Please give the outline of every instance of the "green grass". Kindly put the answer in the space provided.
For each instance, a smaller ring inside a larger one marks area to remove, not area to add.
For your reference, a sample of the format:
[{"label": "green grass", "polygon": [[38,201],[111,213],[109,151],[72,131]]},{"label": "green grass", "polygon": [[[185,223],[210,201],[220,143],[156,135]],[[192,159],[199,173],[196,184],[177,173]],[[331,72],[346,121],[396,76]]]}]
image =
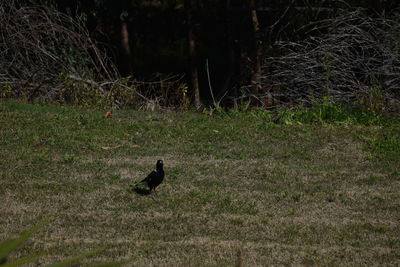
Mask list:
[{"label": "green grass", "polygon": [[[298,265],[400,265],[400,182],[399,119],[361,112],[345,113],[336,118],[333,111],[280,111],[278,115],[258,110],[246,113],[231,112],[210,116],[189,112],[171,112],[115,111],[111,119],[104,119],[102,111],[47,105],[35,105],[12,101],[2,101],[0,108],[0,241],[16,236],[45,217],[52,217],[48,224],[32,236],[22,247],[11,254],[10,259],[45,252],[35,264],[50,264],[101,247],[105,250],[82,260],[89,263],[131,260],[133,266],[233,266],[238,259],[246,266],[291,264]],[[142,178],[154,168],[158,158],[164,159],[166,179],[157,190],[157,195],[142,196],[130,192],[129,185]]]}]

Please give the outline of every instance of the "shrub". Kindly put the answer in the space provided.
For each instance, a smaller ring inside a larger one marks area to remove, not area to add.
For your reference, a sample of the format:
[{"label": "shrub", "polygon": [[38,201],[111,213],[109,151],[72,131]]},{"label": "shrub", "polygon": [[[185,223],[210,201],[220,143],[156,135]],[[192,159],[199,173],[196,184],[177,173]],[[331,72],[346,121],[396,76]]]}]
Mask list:
[{"label": "shrub", "polygon": [[334,18],[309,25],[311,36],[304,41],[282,44],[278,46],[284,55],[266,59],[263,82],[264,88],[273,88],[268,92],[273,98],[285,103],[305,103],[313,105],[315,101],[327,97],[331,103],[357,103],[379,112],[385,110],[400,112],[400,43],[398,37],[400,33],[400,25],[396,16],[391,18],[381,17],[372,18],[359,9],[354,11],[342,11],[342,14]]}]

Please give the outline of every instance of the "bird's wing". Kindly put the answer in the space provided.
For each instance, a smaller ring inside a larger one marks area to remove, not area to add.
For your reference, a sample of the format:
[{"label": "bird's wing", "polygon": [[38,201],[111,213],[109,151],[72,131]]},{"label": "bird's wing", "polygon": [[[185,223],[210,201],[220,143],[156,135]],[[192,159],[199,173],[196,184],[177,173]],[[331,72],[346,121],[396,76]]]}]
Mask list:
[{"label": "bird's wing", "polygon": [[153,171],[149,174],[147,174],[149,175],[137,184],[147,184],[156,177],[157,177],[157,172]]},{"label": "bird's wing", "polygon": [[157,179],[158,173],[156,171],[152,171],[145,179],[149,182],[155,179]]}]

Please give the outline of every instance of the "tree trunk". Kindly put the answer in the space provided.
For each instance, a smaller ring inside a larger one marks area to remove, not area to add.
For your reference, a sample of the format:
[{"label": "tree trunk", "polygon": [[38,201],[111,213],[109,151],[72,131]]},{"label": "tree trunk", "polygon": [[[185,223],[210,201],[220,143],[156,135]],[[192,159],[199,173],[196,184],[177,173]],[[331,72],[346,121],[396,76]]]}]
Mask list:
[{"label": "tree trunk", "polygon": [[188,46],[189,56],[190,80],[191,80],[191,92],[192,90],[194,104],[197,109],[201,107],[200,93],[199,86],[198,72],[197,63],[197,54],[196,47],[195,36],[193,28],[192,9],[192,4],[191,0],[185,0],[184,3],[186,15],[187,33]]},{"label": "tree trunk", "polygon": [[226,22],[227,56],[226,64],[227,66],[227,73],[223,88],[223,93],[228,92],[228,96],[233,97],[233,104],[236,109],[238,108],[239,89],[243,82],[242,65],[243,53],[242,44],[243,46],[242,38],[241,27],[244,20],[247,19],[247,14],[242,11],[249,5],[241,0],[226,0],[225,5],[226,11],[225,18]]},{"label": "tree trunk", "polygon": [[131,74],[132,74],[132,61],[131,63],[132,58],[131,49],[129,41],[129,32],[127,23],[125,21],[121,21],[121,30],[120,34],[121,38],[121,48],[122,52],[121,65],[121,73],[123,76],[127,76]]},{"label": "tree trunk", "polygon": [[223,91],[227,92],[231,89],[233,82],[232,80],[234,75],[235,67],[235,56],[234,43],[235,41],[233,35],[234,35],[233,31],[231,1],[232,0],[226,0],[225,5],[226,3],[225,9],[227,37],[227,72],[225,80],[223,86]]},{"label": "tree trunk", "polygon": [[259,95],[261,88],[261,56],[262,50],[260,36],[260,29],[259,22],[257,14],[255,0],[249,0],[250,8],[250,13],[253,32],[253,43],[252,70],[251,80],[252,86],[252,94],[255,96]]}]

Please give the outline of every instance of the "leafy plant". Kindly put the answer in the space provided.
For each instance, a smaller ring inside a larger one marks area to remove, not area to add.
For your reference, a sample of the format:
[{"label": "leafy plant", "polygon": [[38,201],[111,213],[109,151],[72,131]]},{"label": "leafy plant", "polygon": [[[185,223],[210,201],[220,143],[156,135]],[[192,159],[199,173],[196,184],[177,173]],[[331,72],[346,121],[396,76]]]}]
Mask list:
[{"label": "leafy plant", "polygon": [[[43,220],[37,224],[29,229],[23,232],[17,237],[8,239],[0,243],[0,265],[4,267],[8,267],[19,266],[23,264],[29,263],[34,261],[44,254],[43,252],[38,253],[11,260],[9,262],[8,258],[11,253],[17,249],[33,234],[40,229],[46,224],[47,220]],[[47,267],[59,267],[70,266],[80,261],[85,258],[102,252],[105,248],[97,248],[97,249],[79,254],[75,256],[65,259],[53,264],[47,265]],[[121,266],[131,261],[132,260],[125,260],[125,261],[102,263],[100,264],[92,264],[87,266],[96,267],[104,267]]]},{"label": "leafy plant", "polygon": [[15,266],[23,264],[27,262],[29,262],[35,259],[39,256],[39,254],[35,255],[30,255],[13,261],[7,262],[8,257],[11,252],[15,250],[22,245],[22,243],[28,239],[31,235],[37,231],[44,225],[44,221],[42,221],[29,229],[20,234],[18,237],[8,239],[0,243],[0,264],[1,264],[8,267],[9,266]]}]

